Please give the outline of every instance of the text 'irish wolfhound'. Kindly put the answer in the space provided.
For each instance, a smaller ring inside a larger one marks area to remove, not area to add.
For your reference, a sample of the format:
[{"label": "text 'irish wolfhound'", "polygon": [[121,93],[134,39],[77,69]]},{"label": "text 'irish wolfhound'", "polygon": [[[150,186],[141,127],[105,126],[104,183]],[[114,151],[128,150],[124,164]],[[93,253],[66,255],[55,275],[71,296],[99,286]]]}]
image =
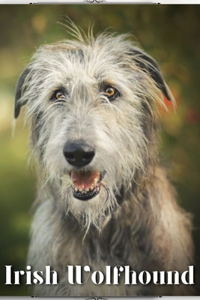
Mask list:
[{"label": "text 'irish wolfhound'", "polygon": [[81,285],[68,284],[68,266],[88,266],[97,275],[108,266],[128,266],[136,272],[171,271],[175,270],[182,273],[193,263],[193,243],[191,237],[191,225],[190,216],[177,205],[174,190],[168,181],[165,171],[160,165],[158,157],[157,144],[158,123],[156,105],[164,105],[164,96],[170,101],[174,102],[173,96],[163,79],[157,63],[149,56],[128,39],[128,35],[102,34],[95,39],[91,33],[86,36],[76,29],[78,38],[40,47],[19,79],[16,90],[15,119],[19,115],[21,107],[26,104],[26,118],[30,124],[31,144],[37,168],[38,184],[37,208],[33,221],[32,234],[27,263],[35,270],[45,271],[45,266],[49,266],[58,273],[59,281],[57,285],[35,284],[34,295],[56,296],[93,296],[176,295],[193,295],[192,285],[160,284],[124,284],[122,273],[119,284],[95,284],[87,277],[88,273],[84,272]]}]

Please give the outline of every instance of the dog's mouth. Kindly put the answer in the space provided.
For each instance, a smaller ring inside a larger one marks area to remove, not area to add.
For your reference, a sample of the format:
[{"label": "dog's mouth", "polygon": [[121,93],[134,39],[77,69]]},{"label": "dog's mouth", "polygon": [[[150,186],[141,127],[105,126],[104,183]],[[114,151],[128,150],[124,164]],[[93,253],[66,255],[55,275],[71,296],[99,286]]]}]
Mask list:
[{"label": "dog's mouth", "polygon": [[70,175],[71,175],[71,177],[73,193],[74,198],[84,201],[90,200],[99,194],[101,185],[101,182],[105,174],[106,173],[102,173],[95,171],[72,171]]}]

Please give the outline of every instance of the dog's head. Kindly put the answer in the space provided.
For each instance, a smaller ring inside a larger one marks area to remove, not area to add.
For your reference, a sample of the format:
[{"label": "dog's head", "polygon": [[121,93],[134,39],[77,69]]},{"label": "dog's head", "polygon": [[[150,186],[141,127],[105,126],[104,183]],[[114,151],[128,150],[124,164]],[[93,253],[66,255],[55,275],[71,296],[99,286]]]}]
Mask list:
[{"label": "dog's head", "polygon": [[16,89],[15,106],[15,118],[17,118],[23,105],[27,105],[26,113],[31,125],[31,138],[34,152],[39,163],[39,173],[44,175],[44,180],[52,185],[67,203],[67,207],[79,220],[85,218],[87,224],[93,223],[98,226],[109,212],[116,208],[126,192],[131,191],[136,183],[136,174],[141,174],[145,177],[149,166],[156,162],[156,119],[155,106],[157,102],[163,103],[163,93],[168,100],[174,99],[164,81],[157,63],[149,56],[129,41],[123,36],[101,35],[96,39],[92,37],[85,41],[67,41],[39,48],[29,65],[19,78]]}]

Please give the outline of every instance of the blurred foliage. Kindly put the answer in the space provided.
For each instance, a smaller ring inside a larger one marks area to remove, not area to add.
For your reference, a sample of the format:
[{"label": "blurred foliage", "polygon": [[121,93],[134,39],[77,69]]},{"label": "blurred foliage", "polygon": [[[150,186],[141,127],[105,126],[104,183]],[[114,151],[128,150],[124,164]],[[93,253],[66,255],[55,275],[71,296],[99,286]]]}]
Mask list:
[{"label": "blurred foliage", "polygon": [[57,22],[65,23],[65,16],[69,17],[86,31],[90,23],[94,23],[94,32],[98,33],[109,27],[111,31],[133,34],[135,40],[151,55],[159,62],[165,78],[177,101],[177,108],[175,114],[170,103],[166,103],[168,107],[168,112],[160,108],[162,127],[162,133],[160,147],[160,153],[163,161],[169,168],[171,177],[177,189],[181,206],[194,215],[194,236],[197,258],[196,271],[200,263],[199,253],[200,249],[200,222],[198,218],[200,211],[199,199],[200,189],[200,105],[199,97],[200,93],[199,81],[200,75],[200,6],[178,5],[107,5],[90,4],[82,5],[0,5],[0,64],[1,68],[0,77],[0,221],[1,225],[0,270],[0,295],[26,295],[27,291],[23,286],[5,286],[5,265],[13,265],[15,270],[25,269],[29,231],[31,220],[30,208],[36,193],[36,182],[34,174],[27,170],[27,148],[26,144],[28,139],[27,129],[22,126],[23,113],[17,121],[14,138],[11,129],[15,85],[19,75],[28,62],[37,47],[41,44],[52,43],[69,37],[65,27]]}]

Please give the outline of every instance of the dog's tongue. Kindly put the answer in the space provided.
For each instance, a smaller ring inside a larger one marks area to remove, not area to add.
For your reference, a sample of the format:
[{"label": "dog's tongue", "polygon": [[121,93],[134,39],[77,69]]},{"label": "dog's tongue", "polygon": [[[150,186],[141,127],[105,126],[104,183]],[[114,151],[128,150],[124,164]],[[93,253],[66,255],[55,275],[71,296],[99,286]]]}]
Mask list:
[{"label": "dog's tongue", "polygon": [[71,179],[73,183],[74,187],[80,190],[83,190],[92,189],[96,184],[99,180],[99,176],[100,176],[99,172],[94,172],[76,171],[72,171],[71,174]]}]

